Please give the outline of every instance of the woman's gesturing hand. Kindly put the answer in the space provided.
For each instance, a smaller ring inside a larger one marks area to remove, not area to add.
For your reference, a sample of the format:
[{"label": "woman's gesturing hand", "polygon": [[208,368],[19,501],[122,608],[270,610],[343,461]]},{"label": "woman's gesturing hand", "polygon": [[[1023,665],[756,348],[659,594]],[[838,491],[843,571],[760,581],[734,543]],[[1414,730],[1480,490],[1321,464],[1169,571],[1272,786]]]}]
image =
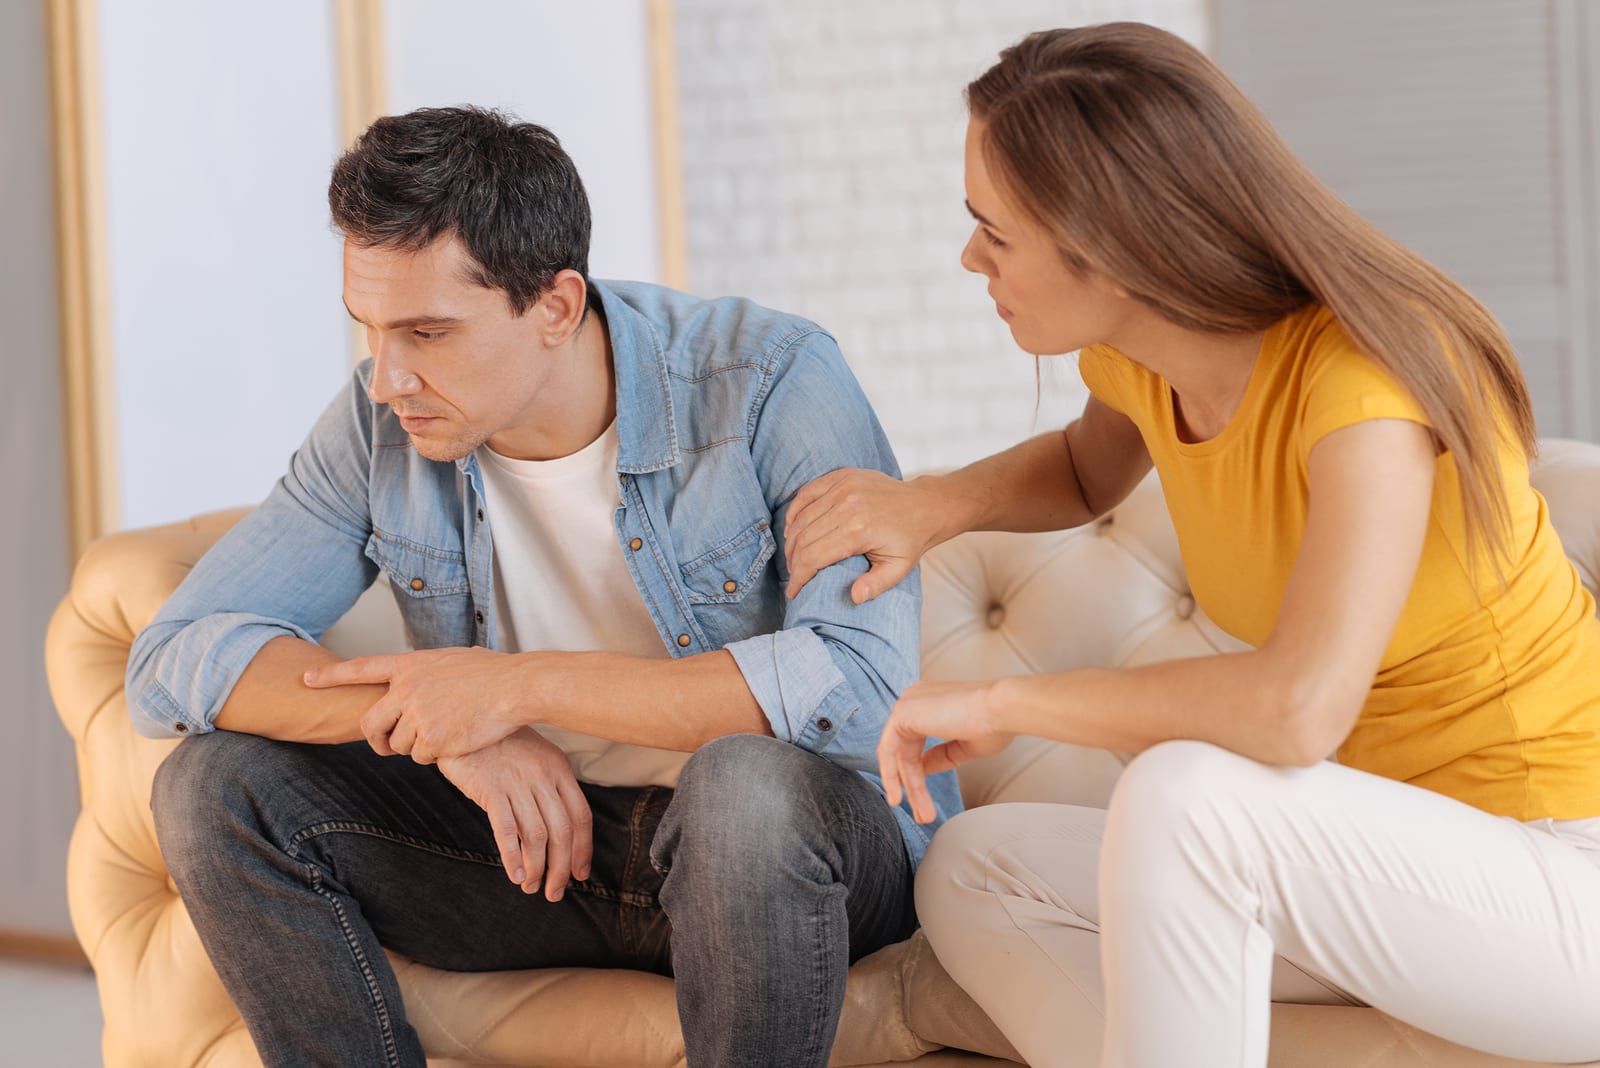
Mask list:
[{"label": "woman's gesturing hand", "polygon": [[865,555],[870,563],[869,571],[857,579],[850,590],[853,602],[864,603],[905,579],[926,551],[938,543],[947,524],[946,506],[925,478],[906,483],[874,470],[840,469],[814,480],[797,493],[788,512],[785,539],[785,553],[790,575],[787,594],[792,599],[818,571],[850,556]]},{"label": "woman's gesturing hand", "polygon": [[[907,689],[894,708],[876,749],[887,801],[897,807],[904,796],[909,798],[916,821],[926,823],[935,819],[936,809],[926,786],[926,776],[952,769],[962,763],[1001,752],[1016,736],[992,727],[992,706],[995,682],[921,682]],[[940,744],[925,749],[929,737],[946,739]]]}]

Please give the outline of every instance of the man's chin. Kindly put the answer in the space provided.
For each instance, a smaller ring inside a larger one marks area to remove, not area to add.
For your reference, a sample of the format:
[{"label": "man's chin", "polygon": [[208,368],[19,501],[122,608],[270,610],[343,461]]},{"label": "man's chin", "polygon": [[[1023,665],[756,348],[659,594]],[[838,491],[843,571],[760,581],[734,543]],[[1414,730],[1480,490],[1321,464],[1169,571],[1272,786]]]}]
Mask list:
[{"label": "man's chin", "polygon": [[477,444],[458,440],[441,440],[422,437],[412,434],[410,439],[414,449],[422,456],[431,461],[453,463],[473,452]]}]

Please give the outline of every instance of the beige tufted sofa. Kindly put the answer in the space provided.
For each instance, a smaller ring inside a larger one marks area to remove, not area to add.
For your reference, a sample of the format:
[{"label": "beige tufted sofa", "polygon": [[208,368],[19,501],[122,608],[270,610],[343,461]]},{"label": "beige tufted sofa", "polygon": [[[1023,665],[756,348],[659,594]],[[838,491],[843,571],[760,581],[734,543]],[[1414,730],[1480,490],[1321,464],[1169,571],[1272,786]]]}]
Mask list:
[{"label": "beige tufted sofa", "polygon": [[[240,512],[106,537],[87,552],[50,627],[46,651],[58,713],[76,740],[84,803],[68,859],[70,907],[78,936],[96,970],[106,1024],[103,1047],[107,1068],[230,1068],[261,1063],[212,969],[162,864],[148,806],[152,774],[173,743],[141,739],[131,730],[122,690],[128,644],[200,555]],[[1111,515],[1088,529],[1049,535],[970,534],[941,547],[925,567],[924,670],[930,678],[970,678],[1151,661],[1237,647],[1193,606],[1157,480],[1151,478]],[[453,975],[397,959],[409,1011],[435,1063],[583,1068],[663,1068],[684,1063],[670,980],[640,973],[574,969]],[[1004,1061],[941,1049],[948,1045],[1005,1057],[1011,1049],[966,996],[950,983],[920,936],[861,961],[852,971],[834,1065],[879,1065],[916,1059],[920,1068],[999,1065]],[[1273,1016],[1273,1068],[1484,1068],[1521,1064],[1463,1050],[1364,1008],[1277,1006]],[[997,758],[964,769],[962,784],[969,805],[1015,800],[1104,805],[1123,762],[1113,754],[1024,739]],[[1590,590],[1600,575],[1600,445],[1547,441],[1534,478]],[[326,640],[346,654],[397,647],[400,633],[383,594],[368,595]]]}]

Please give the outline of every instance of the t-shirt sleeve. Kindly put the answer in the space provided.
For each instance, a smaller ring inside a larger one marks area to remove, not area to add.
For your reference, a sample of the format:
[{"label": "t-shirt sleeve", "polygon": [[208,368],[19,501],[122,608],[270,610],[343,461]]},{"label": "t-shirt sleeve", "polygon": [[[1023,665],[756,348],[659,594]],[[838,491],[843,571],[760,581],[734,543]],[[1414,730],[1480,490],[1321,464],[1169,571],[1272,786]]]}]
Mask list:
[{"label": "t-shirt sleeve", "polygon": [[1322,438],[1336,430],[1364,421],[1380,419],[1400,419],[1428,425],[1428,420],[1420,406],[1405,388],[1374,360],[1341,339],[1315,361],[1305,399],[1301,425],[1302,446],[1306,454]]},{"label": "t-shirt sleeve", "polygon": [[1126,359],[1102,346],[1095,345],[1084,348],[1078,353],[1078,364],[1081,376],[1090,393],[1101,402],[1124,415],[1129,415],[1129,403],[1126,393]]}]

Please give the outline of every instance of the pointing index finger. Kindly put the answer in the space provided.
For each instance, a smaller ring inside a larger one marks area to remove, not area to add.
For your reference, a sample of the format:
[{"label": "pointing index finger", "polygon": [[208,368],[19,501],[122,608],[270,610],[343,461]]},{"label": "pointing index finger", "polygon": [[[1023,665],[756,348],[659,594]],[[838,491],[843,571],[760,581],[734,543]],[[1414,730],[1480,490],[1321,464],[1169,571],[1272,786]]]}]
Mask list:
[{"label": "pointing index finger", "polygon": [[346,685],[369,684],[383,684],[389,682],[393,673],[393,658],[388,656],[368,656],[323,665],[306,672],[303,679],[306,686],[313,688],[327,688]]}]

